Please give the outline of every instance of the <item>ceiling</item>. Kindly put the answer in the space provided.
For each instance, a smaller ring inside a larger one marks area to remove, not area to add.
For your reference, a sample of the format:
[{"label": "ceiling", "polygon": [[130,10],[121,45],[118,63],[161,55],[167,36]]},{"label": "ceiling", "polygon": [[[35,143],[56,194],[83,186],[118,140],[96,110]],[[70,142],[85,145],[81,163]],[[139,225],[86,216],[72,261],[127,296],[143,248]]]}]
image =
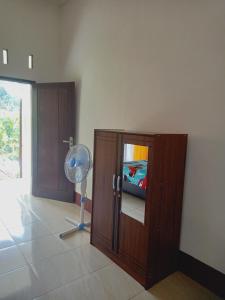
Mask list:
[{"label": "ceiling", "polygon": [[47,0],[52,3],[60,6],[66,3],[68,0]]}]

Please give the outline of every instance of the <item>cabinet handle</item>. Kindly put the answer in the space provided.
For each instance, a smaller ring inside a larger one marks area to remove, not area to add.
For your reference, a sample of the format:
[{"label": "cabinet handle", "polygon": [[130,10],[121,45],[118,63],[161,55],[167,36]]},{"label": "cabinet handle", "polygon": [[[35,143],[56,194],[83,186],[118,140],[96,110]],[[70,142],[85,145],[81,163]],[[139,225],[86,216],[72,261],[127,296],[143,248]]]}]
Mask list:
[{"label": "cabinet handle", "polygon": [[115,191],[115,182],[116,176],[117,175],[113,174],[112,185],[113,191]]},{"label": "cabinet handle", "polygon": [[117,179],[117,192],[120,192],[120,176],[118,176]]}]

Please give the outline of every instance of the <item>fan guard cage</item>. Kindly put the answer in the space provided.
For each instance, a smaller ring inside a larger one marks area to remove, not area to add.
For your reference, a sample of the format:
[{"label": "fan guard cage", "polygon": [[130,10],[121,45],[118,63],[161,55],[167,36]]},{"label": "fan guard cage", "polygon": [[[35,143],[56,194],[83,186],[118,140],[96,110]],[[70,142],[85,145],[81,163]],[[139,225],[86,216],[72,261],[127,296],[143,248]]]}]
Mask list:
[{"label": "fan guard cage", "polygon": [[70,149],[66,157],[64,165],[65,174],[68,180],[73,183],[80,183],[86,178],[89,171],[92,165],[91,159],[91,155],[89,150],[85,145],[79,144],[70,148]]}]

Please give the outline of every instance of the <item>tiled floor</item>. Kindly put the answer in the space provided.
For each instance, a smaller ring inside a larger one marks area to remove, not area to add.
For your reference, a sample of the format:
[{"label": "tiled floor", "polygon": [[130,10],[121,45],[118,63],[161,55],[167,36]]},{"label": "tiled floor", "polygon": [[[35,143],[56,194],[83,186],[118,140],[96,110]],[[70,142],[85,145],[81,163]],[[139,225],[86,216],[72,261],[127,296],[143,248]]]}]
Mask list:
[{"label": "tiled floor", "polygon": [[[4,187],[0,182],[0,299],[11,300],[26,300],[31,299],[48,300],[52,299],[65,300],[124,300],[128,299],[141,300],[157,300],[194,299],[198,300],[205,299],[219,299],[207,290],[184,275],[178,272],[168,277],[148,291],[144,291],[143,287],[100,252],[89,244],[89,232],[78,232],[63,241],[58,238],[58,233],[71,227],[64,220],[65,216],[79,218],[79,208],[74,205],[56,201],[32,197],[9,185]],[[90,220],[90,215],[86,213],[86,219]]]}]

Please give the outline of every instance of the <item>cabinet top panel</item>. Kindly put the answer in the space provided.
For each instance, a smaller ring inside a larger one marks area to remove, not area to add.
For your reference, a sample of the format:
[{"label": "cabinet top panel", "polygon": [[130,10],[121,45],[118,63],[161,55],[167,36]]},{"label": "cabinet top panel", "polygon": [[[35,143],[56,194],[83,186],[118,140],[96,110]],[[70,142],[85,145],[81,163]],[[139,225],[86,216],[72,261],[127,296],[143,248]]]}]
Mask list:
[{"label": "cabinet top panel", "polygon": [[174,133],[156,132],[139,131],[131,130],[115,129],[94,129],[95,132],[109,132],[116,133],[127,134],[138,135],[155,136],[163,135],[164,136],[168,135],[181,136],[188,136],[188,134],[184,133]]}]

